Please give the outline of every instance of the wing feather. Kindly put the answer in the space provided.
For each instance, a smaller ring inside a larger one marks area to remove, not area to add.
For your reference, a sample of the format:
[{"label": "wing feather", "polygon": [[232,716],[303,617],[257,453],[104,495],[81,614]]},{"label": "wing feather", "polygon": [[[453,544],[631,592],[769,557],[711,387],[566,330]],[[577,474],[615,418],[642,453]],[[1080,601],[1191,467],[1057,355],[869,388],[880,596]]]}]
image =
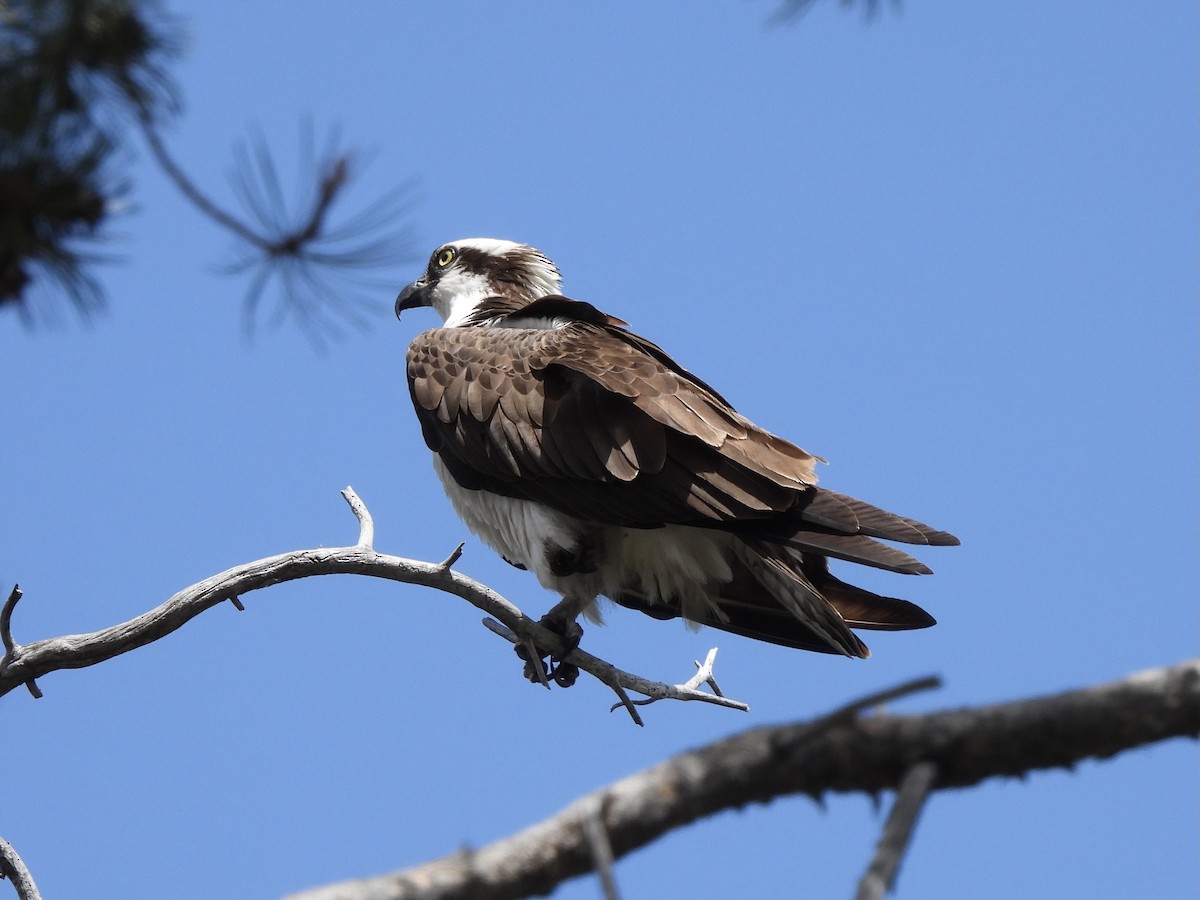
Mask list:
[{"label": "wing feather", "polygon": [[493,434],[493,439],[506,441],[511,445],[521,470],[535,475],[555,478],[564,477],[567,473],[560,464],[546,449],[539,439],[530,396],[516,391],[506,391],[498,394],[499,400],[498,407],[493,416],[493,433],[498,426],[502,430],[500,435]]},{"label": "wing feather", "polygon": [[464,486],[534,500],[586,520],[636,527],[684,524],[733,530],[745,536],[902,572],[927,572],[921,562],[872,538],[927,544],[955,543],[953,536],[846,496],[814,487],[817,457],[753,425],[712,388],[676,364],[657,346],[618,326],[593,307],[553,297],[554,315],[563,319],[579,306],[579,319],[557,328],[458,327],[434,329],[417,336],[408,352],[408,380],[426,443],[448,460],[448,469]]},{"label": "wing feather", "polygon": [[469,387],[469,379],[458,370],[466,367],[455,366],[453,369],[449,369],[451,380],[446,386],[438,410],[438,420],[446,424],[453,425],[459,417],[462,411],[464,397]]}]

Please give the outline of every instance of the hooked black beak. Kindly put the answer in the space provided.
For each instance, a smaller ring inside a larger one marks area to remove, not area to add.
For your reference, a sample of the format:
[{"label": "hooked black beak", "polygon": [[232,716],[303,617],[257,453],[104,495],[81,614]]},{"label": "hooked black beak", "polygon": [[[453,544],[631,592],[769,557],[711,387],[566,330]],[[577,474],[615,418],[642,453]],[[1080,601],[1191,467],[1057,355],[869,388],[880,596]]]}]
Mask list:
[{"label": "hooked black beak", "polygon": [[429,286],[424,276],[422,276],[400,292],[396,299],[394,308],[397,319],[400,319],[403,310],[432,305],[427,295]]}]

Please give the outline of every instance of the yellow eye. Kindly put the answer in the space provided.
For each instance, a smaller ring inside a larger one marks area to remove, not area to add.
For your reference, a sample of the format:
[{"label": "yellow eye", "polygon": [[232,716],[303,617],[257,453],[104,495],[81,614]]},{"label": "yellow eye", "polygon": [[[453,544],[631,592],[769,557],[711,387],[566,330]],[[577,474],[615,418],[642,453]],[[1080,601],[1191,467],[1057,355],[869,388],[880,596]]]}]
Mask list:
[{"label": "yellow eye", "polygon": [[438,251],[435,256],[435,261],[438,267],[444,268],[449,265],[454,260],[456,253],[453,248],[447,247]]}]

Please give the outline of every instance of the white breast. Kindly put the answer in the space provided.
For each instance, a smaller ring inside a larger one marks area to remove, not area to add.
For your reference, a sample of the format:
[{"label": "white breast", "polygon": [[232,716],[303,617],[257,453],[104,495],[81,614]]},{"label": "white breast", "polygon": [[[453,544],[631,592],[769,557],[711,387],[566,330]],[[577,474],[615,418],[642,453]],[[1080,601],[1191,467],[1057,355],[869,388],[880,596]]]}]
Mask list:
[{"label": "white breast", "polygon": [[[732,576],[729,560],[733,536],[712,530],[671,525],[656,529],[604,527],[603,554],[594,573],[560,576],[548,570],[544,552],[548,542],[564,549],[576,546],[583,535],[593,533],[597,527],[537,503],[460,487],[435,453],[433,465],[456,512],[476,535],[507,560],[525,566],[547,590],[582,601],[633,589],[652,604],[672,600],[690,620],[721,613],[711,599]],[[589,618],[600,619],[594,610],[587,610]]]},{"label": "white breast", "polygon": [[[545,547],[548,541],[562,548],[572,548],[577,542],[581,527],[579,521],[538,504],[483,491],[469,490],[459,486],[436,453],[433,458],[435,470],[455,510],[471,530],[508,561],[525,566],[537,576],[544,586],[554,589],[543,576]],[[545,576],[554,578],[546,569]]]}]

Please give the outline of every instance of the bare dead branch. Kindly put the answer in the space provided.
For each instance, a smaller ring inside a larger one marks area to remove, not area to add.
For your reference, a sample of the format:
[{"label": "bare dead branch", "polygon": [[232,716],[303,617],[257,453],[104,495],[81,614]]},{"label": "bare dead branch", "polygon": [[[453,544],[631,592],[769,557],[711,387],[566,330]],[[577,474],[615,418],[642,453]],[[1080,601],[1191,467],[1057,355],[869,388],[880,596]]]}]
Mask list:
[{"label": "bare dead branch", "polygon": [[462,556],[465,544],[460,542],[456,547],[439,565],[439,569],[448,572],[453,566]]},{"label": "bare dead branch", "polygon": [[902,779],[891,811],[872,859],[858,886],[855,900],[882,900],[893,887],[902,859],[911,841],[919,814],[934,784],[938,768],[932,763],[924,761],[913,766]]},{"label": "bare dead branch", "polygon": [[702,684],[709,684],[719,696],[721,692],[716,688],[713,673],[717,649],[712,647],[707,655],[704,664],[694,660],[694,664],[697,668],[696,674],[685,684],[689,687],[695,688]]},{"label": "bare dead branch", "polygon": [[348,486],[341,491],[343,497],[349,505],[359,524],[360,528],[359,539],[356,546],[369,549],[373,548],[374,538],[374,524],[373,519],[367,507],[351,486]]},{"label": "bare dead branch", "polygon": [[[712,694],[699,690],[690,683],[670,685],[646,680],[617,669],[577,648],[562,659],[578,666],[611,687],[615,684],[644,695],[648,699],[630,702],[630,708],[635,724],[642,724],[640,715],[633,715],[632,706],[645,705],[659,699],[705,702],[745,712],[750,708],[746,703],[728,698],[718,692]],[[557,654],[566,646],[560,636],[536,623],[537,627],[519,634],[505,624],[484,619],[484,624],[489,630],[511,642],[525,647],[528,654],[535,657],[537,648]],[[610,711],[626,704],[622,703],[611,707]],[[715,647],[708,655],[715,657]],[[548,682],[538,681],[548,687]]]},{"label": "bare dead branch", "polygon": [[[609,685],[618,696],[619,702],[610,707],[610,712],[614,711],[618,708],[625,708],[629,713],[634,723],[640,727],[644,725],[644,722],[636,708],[638,703],[632,700],[620,685],[621,684],[613,683]],[[649,703],[654,702],[653,700],[645,700],[640,703]]]},{"label": "bare dead branch", "polygon": [[[342,492],[360,524],[360,543],[355,546],[294,551],[244,564],[208,578],[175,594],[161,605],[133,619],[96,632],[45,639],[27,645],[13,644],[0,661],[0,697],[24,683],[40,697],[33,679],[53,671],[89,667],[162,638],[206,610],[231,599],[240,608],[240,598],[251,591],[292,580],[320,575],[346,574],[361,575],[435,588],[465,599],[501,623],[521,641],[530,641],[539,652],[554,654],[610,686],[615,685],[655,699],[698,700],[732,708],[746,708],[744,704],[698,690],[656,682],[621,670],[579,649],[569,651],[561,636],[542,626],[492,589],[451,569],[458,550],[440,565],[377,553],[370,545],[374,527],[368,511],[351,487]],[[5,604],[10,617],[14,599]]]},{"label": "bare dead branch", "polygon": [[[16,605],[24,595],[19,585],[15,584],[8,598],[0,611],[0,638],[4,651],[3,656],[0,660],[0,672],[4,668],[19,648],[11,635],[11,619]],[[36,699],[42,698],[42,693],[34,678],[30,678],[24,683],[32,696]]]},{"label": "bare dead branch", "polygon": [[1069,767],[1086,758],[1107,758],[1132,748],[1179,736],[1200,736],[1200,659],[1136,674],[1119,681],[1074,691],[988,706],[906,716],[879,713],[849,720],[841,710],[812,722],[757,728],[679,755],[582,798],[558,814],[515,835],[466,855],[458,854],[392,874],[318,888],[291,896],[291,900],[441,900],[485,896],[492,900],[545,894],[565,880],[594,870],[592,851],[580,825],[586,808],[597,803],[616,859],[678,827],[724,810],[798,793],[818,798],[827,791],[876,793],[897,788],[918,759],[937,768],[937,789],[964,787],[998,776],[1015,776],[1042,769]]},{"label": "bare dead branch", "polygon": [[28,869],[11,844],[0,837],[0,877],[9,879],[15,890],[19,900],[41,900],[41,895]]},{"label": "bare dead branch", "polygon": [[820,719],[816,720],[807,727],[813,730],[824,730],[835,725],[855,719],[860,713],[876,707],[880,707],[889,702],[920,692],[939,689],[943,684],[939,676],[931,675],[911,680],[867,695],[836,709]]},{"label": "bare dead branch", "polygon": [[[668,697],[659,697],[651,696],[644,700],[632,701],[620,691],[616,691],[622,699],[622,705],[626,706],[634,717],[637,724],[642,724],[633,707],[648,705],[660,699],[702,699],[708,702],[748,712],[749,706],[742,702],[726,698],[717,685],[713,673],[713,669],[718,648],[709,649],[704,665],[694,661],[698,669],[697,673],[686,682],[672,686],[679,695]],[[714,690],[711,694],[698,690],[700,684],[707,684]]]},{"label": "bare dead branch", "polygon": [[16,605],[22,597],[23,593],[18,585],[14,584],[12,591],[0,611],[0,637],[5,653],[9,654],[14,650],[15,646],[11,633],[11,618]]},{"label": "bare dead branch", "polygon": [[698,672],[694,679],[696,682],[694,686],[698,687],[701,682],[705,683],[712,691],[716,696],[724,696],[715,678],[714,669],[715,659],[717,648],[712,648],[709,652],[703,664],[694,660]]},{"label": "bare dead branch", "polygon": [[746,703],[718,694],[712,694],[693,687],[688,683],[672,685],[649,681],[622,671],[578,649],[566,656],[565,661],[573,663],[608,684],[619,684],[622,688],[644,695],[647,699],[634,702],[638,705],[646,705],[657,700],[666,699],[681,701],[698,701],[747,712],[749,707]]}]

